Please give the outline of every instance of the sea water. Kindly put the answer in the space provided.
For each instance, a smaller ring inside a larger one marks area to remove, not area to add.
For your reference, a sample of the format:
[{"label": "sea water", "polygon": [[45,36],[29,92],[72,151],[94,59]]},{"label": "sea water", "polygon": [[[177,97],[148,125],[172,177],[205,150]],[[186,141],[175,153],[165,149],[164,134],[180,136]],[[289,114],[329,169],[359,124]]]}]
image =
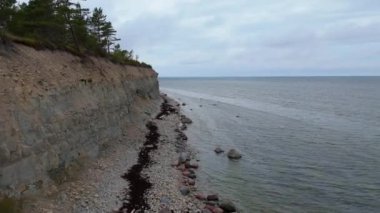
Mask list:
[{"label": "sea water", "polygon": [[[183,110],[194,122],[186,132],[189,138],[188,143],[199,151],[200,167],[198,174],[200,191],[217,193],[222,197],[232,199],[243,212],[380,212],[380,77],[275,77],[271,78],[160,78],[161,91],[181,102],[187,103]],[[232,148],[239,150],[244,157],[238,161],[230,161],[225,154],[217,155],[213,151],[218,145],[227,151]]]}]

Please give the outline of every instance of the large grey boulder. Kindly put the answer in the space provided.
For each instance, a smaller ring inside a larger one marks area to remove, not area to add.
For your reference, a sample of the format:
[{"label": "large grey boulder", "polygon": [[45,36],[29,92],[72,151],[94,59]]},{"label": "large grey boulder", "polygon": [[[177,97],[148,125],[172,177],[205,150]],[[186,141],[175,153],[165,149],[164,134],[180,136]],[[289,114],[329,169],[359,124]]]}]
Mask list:
[{"label": "large grey boulder", "polygon": [[242,158],[242,156],[237,150],[233,149],[231,149],[227,154],[228,158],[233,159],[238,159]]}]

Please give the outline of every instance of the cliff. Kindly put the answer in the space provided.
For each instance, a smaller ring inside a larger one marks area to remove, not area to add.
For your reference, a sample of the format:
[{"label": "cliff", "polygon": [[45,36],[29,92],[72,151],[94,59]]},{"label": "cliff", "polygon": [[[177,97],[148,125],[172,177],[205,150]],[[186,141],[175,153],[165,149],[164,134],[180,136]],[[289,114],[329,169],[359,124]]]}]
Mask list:
[{"label": "cliff", "polygon": [[84,158],[96,158],[102,148],[118,140],[127,134],[126,127],[132,125],[143,125],[152,113],[156,112],[160,101],[157,77],[157,73],[151,69],[117,65],[105,59],[91,57],[83,59],[61,51],[37,50],[21,45],[14,44],[12,48],[0,46],[0,191],[0,195],[13,196],[17,197],[42,185],[51,183],[55,176],[74,162]]}]

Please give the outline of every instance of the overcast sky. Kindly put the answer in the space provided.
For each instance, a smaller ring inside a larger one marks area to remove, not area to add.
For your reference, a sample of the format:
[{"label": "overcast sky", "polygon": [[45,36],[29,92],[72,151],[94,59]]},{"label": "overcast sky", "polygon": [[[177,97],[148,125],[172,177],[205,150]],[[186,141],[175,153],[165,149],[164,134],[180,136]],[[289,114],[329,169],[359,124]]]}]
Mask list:
[{"label": "overcast sky", "polygon": [[89,8],[102,7],[117,30],[123,47],[134,50],[142,60],[152,64],[160,76],[235,76],[310,75],[380,75],[380,0],[137,0],[88,0],[82,4]]}]

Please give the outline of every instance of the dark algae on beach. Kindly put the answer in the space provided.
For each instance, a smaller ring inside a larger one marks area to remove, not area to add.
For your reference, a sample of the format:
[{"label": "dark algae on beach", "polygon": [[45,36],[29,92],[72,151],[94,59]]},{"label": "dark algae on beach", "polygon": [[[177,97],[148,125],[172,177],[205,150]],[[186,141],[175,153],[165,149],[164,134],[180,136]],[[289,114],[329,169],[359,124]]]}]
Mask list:
[{"label": "dark algae on beach", "polygon": [[[151,164],[152,162],[150,155],[149,156],[150,152],[155,150],[158,148],[157,145],[159,141],[160,135],[158,132],[158,128],[156,123],[151,121],[146,124],[148,131],[144,145],[141,149],[138,156],[138,160],[136,164],[126,173],[121,177],[129,182],[129,190],[126,192],[124,200],[123,205],[119,210],[120,213],[129,212],[136,210],[141,210],[143,211],[150,208],[147,203],[146,196],[147,191],[153,186],[149,181],[148,177],[144,177],[142,174],[142,170]],[[164,101],[161,105],[160,113],[156,117],[156,119],[162,119],[163,116],[166,116],[172,113],[176,113],[177,111],[173,106],[169,104],[167,99],[164,97]]]},{"label": "dark algae on beach", "polygon": [[149,181],[147,177],[143,177],[141,173],[143,169],[151,163],[151,159],[149,155],[150,152],[157,149],[157,144],[159,140],[160,135],[158,132],[158,128],[154,122],[148,122],[146,126],[149,131],[146,136],[146,140],[142,148],[139,153],[138,162],[125,174],[122,177],[127,180],[130,184],[130,189],[126,196],[125,201],[122,206],[119,210],[119,212],[125,212],[126,209],[128,213],[129,212],[140,209],[142,210],[150,208],[147,204],[145,196],[146,191],[150,189],[152,185]]}]

